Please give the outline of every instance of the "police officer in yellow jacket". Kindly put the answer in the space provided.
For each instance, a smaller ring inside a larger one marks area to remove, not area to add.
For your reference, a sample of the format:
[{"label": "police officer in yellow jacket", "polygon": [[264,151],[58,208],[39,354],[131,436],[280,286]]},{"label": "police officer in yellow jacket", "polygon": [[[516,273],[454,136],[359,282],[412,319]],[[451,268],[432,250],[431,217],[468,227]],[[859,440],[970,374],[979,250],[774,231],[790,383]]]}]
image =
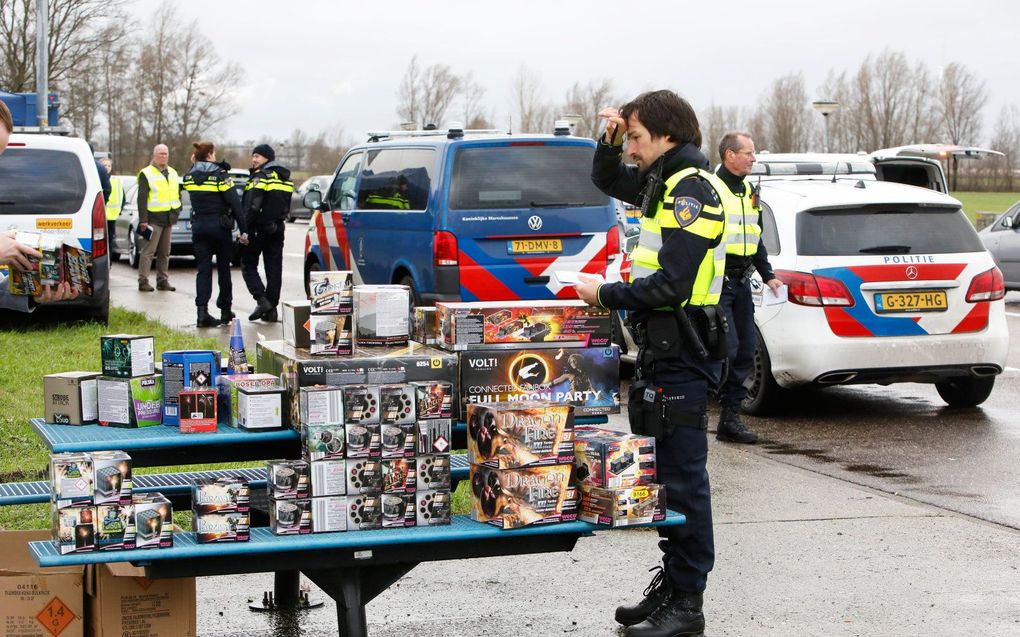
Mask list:
[{"label": "police officer in yellow jacket", "polygon": [[720,164],[715,173],[727,186],[720,191],[726,216],[726,266],[721,301],[729,326],[728,337],[729,347],[727,369],[719,393],[721,413],[717,429],[717,440],[753,445],[758,439],[758,434],[747,429],[740,417],[741,406],[748,393],[746,382],[753,367],[756,338],[750,277],[755,270],[768,287],[776,291],[783,285],[774,275],[762,240],[761,209],[757,190],[748,178],[755,160],[755,146],[750,134],[742,132],[728,132],[719,143]]},{"label": "police officer in yellow jacket", "polygon": [[[642,212],[640,244],[633,254],[632,282],[600,284],[585,276],[576,289],[583,301],[609,308],[630,310],[640,346],[637,376],[630,389],[628,408],[632,431],[656,437],[658,478],[667,488],[668,507],[686,513],[687,525],[660,530],[663,561],[640,603],[617,607],[616,620],[627,626],[627,637],[668,637],[699,634],[703,630],[702,595],[715,560],[707,460],[707,399],[709,390],[717,387],[726,353],[725,322],[718,308],[725,259],[724,224],[719,189],[724,187],[708,169],[708,161],[700,151],[701,137],[698,120],[690,104],[671,91],[661,90],[642,94],[619,110],[605,108],[599,115],[607,120],[606,132],[596,150],[591,179],[604,193],[639,206]],[[622,163],[624,133],[627,137],[626,151],[637,167]]]}]

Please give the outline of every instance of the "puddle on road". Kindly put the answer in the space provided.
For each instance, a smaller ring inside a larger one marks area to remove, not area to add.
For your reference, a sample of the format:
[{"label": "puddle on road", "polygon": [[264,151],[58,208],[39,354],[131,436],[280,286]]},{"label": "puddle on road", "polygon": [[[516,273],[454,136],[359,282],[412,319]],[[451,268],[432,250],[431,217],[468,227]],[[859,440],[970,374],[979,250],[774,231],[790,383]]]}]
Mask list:
[{"label": "puddle on road", "polygon": [[[841,463],[826,450],[814,448],[802,448],[789,444],[770,441],[765,441],[759,446],[772,455],[802,456],[813,459],[824,463],[839,464]],[[873,477],[895,480],[902,483],[915,484],[920,482],[919,478],[890,468],[877,465],[852,463],[850,464],[842,464],[842,468],[852,473],[863,474]]]}]

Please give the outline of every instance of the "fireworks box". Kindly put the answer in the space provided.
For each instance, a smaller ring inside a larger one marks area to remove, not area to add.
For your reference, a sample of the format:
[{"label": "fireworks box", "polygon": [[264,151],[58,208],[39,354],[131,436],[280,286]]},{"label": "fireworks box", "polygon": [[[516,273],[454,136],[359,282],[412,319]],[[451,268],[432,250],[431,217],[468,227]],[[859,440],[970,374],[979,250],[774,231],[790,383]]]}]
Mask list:
[{"label": "fireworks box", "polygon": [[98,420],[97,373],[78,371],[47,375],[43,377],[44,397],[44,416],[47,423],[73,425],[97,424]]},{"label": "fireworks box", "polygon": [[353,310],[353,297],[354,289],[352,271],[313,271],[309,273],[310,308],[311,314],[351,314]]},{"label": "fireworks box", "polygon": [[503,469],[495,469],[472,464],[470,470],[472,503],[471,518],[476,521],[488,523],[504,529],[518,528],[529,525],[574,521],[577,516],[577,489],[571,483],[572,465],[557,465]]},{"label": "fireworks box", "polygon": [[452,499],[450,489],[430,489],[417,491],[415,495],[416,505],[416,526],[432,526],[449,525],[451,521]]},{"label": "fireworks box", "polygon": [[336,459],[343,459],[345,455],[345,426],[341,424],[316,424],[314,425],[306,425],[302,431],[303,444],[302,449],[302,458],[309,461],[314,461]]},{"label": "fireworks box", "polygon": [[203,515],[213,513],[245,513],[249,511],[251,496],[249,483],[245,478],[238,476],[225,476],[216,478],[205,478],[197,480],[192,486],[192,508],[195,515]]},{"label": "fireworks box", "polygon": [[411,339],[425,345],[437,345],[439,341],[438,324],[436,308],[427,306],[418,306],[413,308],[412,317],[412,328]]},{"label": "fireworks box", "polygon": [[453,411],[457,411],[459,406],[456,395],[457,371],[457,359],[455,355],[415,343],[402,347],[359,349],[350,357],[336,358],[313,357],[308,350],[300,350],[279,341],[257,343],[257,369],[281,379],[288,391],[292,413],[296,418],[299,414],[299,388],[317,385],[333,386],[399,384],[429,381],[450,383],[453,391]]},{"label": "fireworks box", "polygon": [[579,483],[604,488],[616,488],[652,484],[656,479],[656,458],[655,441],[653,437],[642,436],[589,426],[580,426],[575,429],[575,457],[576,477]]},{"label": "fireworks box", "polygon": [[345,424],[346,448],[346,457],[351,459],[370,458],[381,458],[381,425],[377,424]]},{"label": "fireworks box", "polygon": [[102,504],[120,504],[127,505],[131,504],[133,487],[132,465],[130,456],[123,451],[109,450],[89,452],[92,461],[94,480],[94,501],[97,505]]},{"label": "fireworks box", "polygon": [[93,462],[89,454],[81,452],[51,453],[49,469],[52,499],[62,503],[66,506],[82,506],[94,504],[95,486],[95,478]]},{"label": "fireworks box", "polygon": [[94,267],[91,253],[83,248],[76,239],[28,232],[19,232],[14,236],[18,242],[38,250],[43,254],[40,259],[30,258],[33,269],[26,271],[11,267],[9,277],[9,293],[16,295],[28,295],[37,296],[43,293],[43,286],[54,286],[64,282],[68,284],[71,290],[88,297],[93,295]]},{"label": "fireworks box", "polygon": [[351,315],[328,314],[330,315],[312,315],[308,323],[309,336],[310,340],[308,347],[311,354],[316,355],[341,356],[350,356],[353,352],[353,319]]},{"label": "fireworks box", "polygon": [[465,404],[525,400],[543,400],[574,405],[574,416],[590,416],[620,413],[620,399],[619,348],[614,346],[569,349],[475,350],[460,353],[461,399]]},{"label": "fireworks box", "polygon": [[417,474],[416,489],[451,489],[451,467],[449,455],[423,455],[416,458],[416,466]]},{"label": "fireworks box", "polygon": [[418,454],[449,454],[451,446],[452,420],[448,419],[428,420],[418,422],[416,426],[417,450]]},{"label": "fireworks box", "polygon": [[168,548],[173,546],[173,534],[172,505],[161,493],[151,493],[139,494],[135,493],[133,497],[133,520],[129,521],[128,529],[125,535],[125,547],[141,549],[150,548]]},{"label": "fireworks box", "polygon": [[300,387],[299,392],[299,423],[301,429],[310,426],[343,424],[344,420],[343,401],[343,389],[338,387],[317,386],[313,387]]},{"label": "fireworks box", "polygon": [[[379,494],[382,490],[383,484],[382,465],[379,459],[351,459],[347,461],[346,490],[347,495],[372,494]],[[316,494],[313,488],[313,496]]]},{"label": "fireworks box", "polygon": [[288,412],[284,409],[285,401],[285,390],[279,387],[270,388],[260,387],[237,387],[237,416],[236,425],[237,429],[262,431],[283,428],[287,423]]},{"label": "fireworks box", "polygon": [[410,327],[410,289],[403,285],[360,285],[354,287],[354,320],[356,333],[355,338],[357,346],[406,345],[409,339]]},{"label": "fireworks box", "polygon": [[52,528],[53,533],[52,537],[54,546],[60,554],[65,554],[91,552],[96,550],[96,528],[95,519],[97,514],[95,506],[61,506],[57,505],[53,507]]},{"label": "fireworks box", "polygon": [[381,524],[382,528],[403,528],[416,526],[416,500],[414,492],[404,494],[385,494],[381,495],[382,518]]},{"label": "fireworks box", "polygon": [[300,301],[285,301],[281,302],[282,310],[283,336],[285,342],[295,347],[310,348],[310,302],[306,300]]},{"label": "fireworks box", "polygon": [[467,437],[469,463],[498,468],[505,468],[573,463],[574,457],[574,429],[573,406],[545,401],[520,401],[514,402],[474,404],[467,406]]},{"label": "fireworks box", "polygon": [[340,532],[348,530],[348,500],[346,496],[333,496],[329,497],[320,497],[312,498],[310,502],[311,514],[311,527],[313,533],[328,532]]},{"label": "fireworks box", "polygon": [[395,494],[412,493],[416,490],[416,460],[404,458],[400,459],[381,459],[382,481],[381,492]]},{"label": "fireworks box", "polygon": [[363,530],[370,530],[382,528],[381,496],[378,494],[348,495],[346,499],[347,505],[347,529],[352,531]]},{"label": "fireworks box", "polygon": [[99,377],[97,384],[99,423],[105,426],[137,428],[160,425],[162,415],[162,376],[155,374],[131,378]]},{"label": "fireworks box", "polygon": [[379,395],[379,387],[371,385],[343,387],[344,420],[345,424],[375,424],[380,422]]},{"label": "fireworks box", "polygon": [[250,512],[243,512],[194,514],[192,525],[197,543],[211,543],[244,542],[248,541],[250,536]]},{"label": "fireworks box", "polygon": [[104,336],[100,337],[100,344],[102,364],[102,375],[110,377],[128,378],[151,375],[155,372],[154,345],[154,338],[149,336],[122,334]]},{"label": "fireworks box", "polygon": [[417,450],[417,426],[414,422],[405,424],[386,424],[380,425],[380,437],[381,457],[395,459],[415,457]]},{"label": "fireworks box", "polygon": [[108,503],[96,506],[96,546],[99,551],[120,550],[125,548],[125,539],[129,522],[133,517],[133,504]]},{"label": "fireworks box", "polygon": [[237,427],[238,413],[237,409],[238,401],[238,390],[242,388],[250,389],[255,388],[276,389],[280,387],[279,377],[270,374],[256,373],[248,374],[222,375],[217,377],[216,383],[217,393],[217,417],[219,424]]},{"label": "fireworks box", "polygon": [[[348,467],[353,473],[361,470],[355,467],[356,460],[347,461],[339,458],[339,460],[318,460],[310,463],[311,497],[343,495],[348,492],[349,486],[352,476],[347,474]],[[371,461],[375,463],[376,469],[375,473],[378,473],[377,461]],[[366,464],[370,461],[360,461]]]},{"label": "fireworks box", "polygon": [[192,433],[213,432],[217,431],[217,391],[213,389],[204,389],[200,390],[185,390],[178,393],[178,405],[180,412],[178,418],[179,422],[178,426],[181,433]]},{"label": "fireworks box", "polygon": [[163,424],[177,427],[180,411],[178,398],[181,391],[186,390],[212,389],[216,387],[216,380],[221,362],[221,355],[219,351],[207,350],[192,350],[188,351],[166,351],[162,355],[163,401]]},{"label": "fireworks box", "polygon": [[436,304],[440,333],[440,346],[449,350],[491,349],[515,349],[524,344],[534,348],[581,347],[608,347],[611,343],[611,322],[609,309],[591,307],[581,300],[466,302],[462,303],[440,302]]},{"label": "fireworks box", "polygon": [[416,391],[412,385],[384,385],[379,388],[379,418],[381,424],[406,424],[415,422],[415,415]]},{"label": "fireworks box", "polygon": [[655,483],[618,488],[600,488],[587,485],[580,485],[580,503],[578,519],[595,524],[602,524],[614,527],[619,527],[656,522],[665,519],[666,511],[666,488]]},{"label": "fireworks box", "polygon": [[269,500],[270,531],[276,535],[292,535],[307,534],[312,532],[312,499],[303,500]]},{"label": "fireworks box", "polygon": [[442,382],[417,382],[412,384],[415,390],[416,416],[418,420],[444,419],[453,418],[453,388],[450,383]]},{"label": "fireworks box", "polygon": [[309,463],[301,460],[281,460],[267,462],[267,485],[269,498],[279,500],[305,499],[310,497],[310,470]]}]

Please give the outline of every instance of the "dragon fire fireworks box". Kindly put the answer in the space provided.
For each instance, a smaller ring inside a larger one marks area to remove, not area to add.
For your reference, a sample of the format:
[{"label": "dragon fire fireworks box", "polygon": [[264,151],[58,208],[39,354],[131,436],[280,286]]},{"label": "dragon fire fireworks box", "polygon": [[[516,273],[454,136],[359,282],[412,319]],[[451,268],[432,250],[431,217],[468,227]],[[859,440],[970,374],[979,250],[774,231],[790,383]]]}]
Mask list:
[{"label": "dragon fire fireworks box", "polygon": [[193,484],[192,491],[193,530],[199,543],[215,543],[248,541],[250,532],[250,487],[247,480],[239,476],[226,476],[214,479],[202,479]]},{"label": "dragon fire fireworks box", "polygon": [[133,497],[133,518],[129,522],[128,530],[125,535],[125,548],[135,548],[139,549],[154,548],[168,548],[173,546],[173,534],[172,505],[166,497],[159,493],[149,493],[141,494],[135,493]]},{"label": "dragon fire fireworks box", "polygon": [[402,285],[360,285],[354,287],[354,308],[355,338],[358,347],[392,345],[406,345],[409,339],[410,329],[410,316],[411,308],[409,287]]},{"label": "dragon fire fireworks box", "polygon": [[346,496],[333,496],[331,497],[320,497],[314,498],[310,501],[311,513],[311,525],[313,533],[330,532],[342,532],[348,529],[348,504]]},{"label": "dragon fire fireworks box", "polygon": [[94,500],[96,504],[118,504],[129,505],[132,501],[133,482],[131,458],[126,452],[117,450],[91,451],[89,455],[92,461],[94,477]]},{"label": "dragon fire fireworks box", "polygon": [[382,528],[403,528],[416,526],[416,501],[414,492],[404,494],[383,494],[381,498],[382,518],[381,524]]},{"label": "dragon fire fireworks box", "polygon": [[451,463],[449,455],[424,455],[418,457],[415,462],[417,474],[415,489],[447,489],[451,489]]},{"label": "dragon fire fireworks box", "polygon": [[296,347],[309,348],[310,344],[310,302],[306,300],[298,301],[284,301],[280,304],[282,309],[283,339],[289,344]]},{"label": "dragon fire fireworks box", "polygon": [[666,489],[657,483],[619,488],[600,488],[587,485],[580,485],[580,505],[577,518],[583,521],[615,527],[631,526],[637,524],[646,524],[663,520],[666,514]]},{"label": "dragon fire fireworks box", "polygon": [[95,486],[95,478],[93,462],[89,454],[81,452],[51,453],[49,469],[52,499],[66,506],[82,506],[94,504]]},{"label": "dragon fire fireworks box", "polygon": [[513,402],[474,404],[467,406],[467,426],[468,458],[470,463],[498,468],[505,468],[574,463],[574,429],[573,406],[545,401],[519,401]]},{"label": "dragon fire fireworks box", "polygon": [[619,348],[613,345],[607,347],[506,350],[474,350],[460,353],[461,399],[465,404],[525,400],[543,400],[572,404],[575,416],[579,417],[620,413],[620,397]]},{"label": "dragon fire fireworks box", "polygon": [[269,498],[277,500],[284,500],[305,499],[311,497],[310,488],[310,470],[309,463],[299,460],[280,460],[267,462],[267,485]]},{"label": "dragon fire fireworks box", "polygon": [[183,390],[178,394],[179,413],[179,429],[181,433],[206,433],[215,432],[217,428],[217,391],[213,389],[193,390]]},{"label": "dragon fire fireworks box", "polygon": [[556,465],[507,469],[496,469],[471,464],[470,472],[472,503],[471,518],[476,521],[488,523],[504,529],[518,528],[529,525],[574,521],[577,516],[578,493],[571,481],[572,465]]},{"label": "dragon fire fireworks box", "polygon": [[453,388],[449,383],[441,382],[417,382],[412,384],[415,390],[416,410],[416,420],[448,419],[453,417]]},{"label": "dragon fire fireworks box", "polygon": [[438,321],[435,307],[425,306],[415,306],[412,312],[412,328],[411,339],[425,345],[438,345],[439,339]]},{"label": "dragon fire fireworks box", "polygon": [[381,460],[382,480],[381,492],[385,493],[396,494],[413,493],[416,489],[416,460],[412,458],[403,458],[399,459],[385,459]]},{"label": "dragon fire fireworks box", "polygon": [[76,371],[47,375],[43,377],[44,397],[44,415],[47,423],[74,425],[96,424],[98,420],[98,408],[97,385],[99,374],[90,372]]},{"label": "dragon fire fireworks box", "polygon": [[285,408],[285,391],[278,387],[239,387],[237,391],[237,416],[236,425],[238,429],[258,431],[280,429],[288,423],[288,412]]},{"label": "dragon fire fireworks box", "polygon": [[207,350],[193,350],[189,351],[167,351],[162,354],[163,402],[163,424],[177,427],[180,413],[179,393],[184,390],[213,389],[216,385],[216,380],[221,362],[221,355],[219,351]]},{"label": "dragon fire fireworks box", "polygon": [[314,461],[334,459],[343,459],[345,455],[345,426],[341,424],[317,424],[305,426],[302,431],[303,444],[302,449],[302,458],[309,461]]},{"label": "dragon fire fireworks box", "polygon": [[105,426],[137,428],[160,425],[162,416],[162,376],[154,374],[131,378],[99,377],[97,387],[99,423]]},{"label": "dragon fire fireworks box", "polygon": [[309,298],[311,314],[351,314],[353,310],[354,287],[352,271],[311,271],[309,275]]},{"label": "dragon fire fireworks box", "polygon": [[449,525],[451,521],[452,503],[451,493],[449,489],[429,489],[425,490],[418,490],[415,495],[416,507],[416,526],[432,526]]},{"label": "dragon fire fireworks box", "polygon": [[653,484],[656,479],[655,438],[588,426],[580,426],[575,429],[575,456],[576,478],[579,483],[604,488],[617,488]]},{"label": "dragon fire fireworks box", "polygon": [[257,369],[280,378],[288,392],[293,417],[296,422],[300,415],[299,388],[318,385],[331,386],[404,384],[419,382],[445,382],[451,385],[453,411],[460,409],[456,393],[458,376],[456,355],[412,342],[405,347],[395,347],[356,349],[351,357],[329,358],[315,357],[307,350],[294,348],[281,341],[269,341],[257,343]]},{"label": "dragon fire fireworks box", "polygon": [[270,500],[269,505],[270,529],[275,535],[292,535],[307,534],[312,532],[312,499],[303,500]]},{"label": "dragon fire fireworks box", "polygon": [[102,375],[111,377],[129,378],[150,375],[155,372],[154,346],[154,338],[149,336],[122,334],[104,336],[100,337],[100,344],[102,364]]},{"label": "dragon fire fireworks box", "polygon": [[346,497],[347,509],[347,529],[352,531],[363,530],[370,530],[382,528],[382,516],[381,496],[377,494],[367,494],[363,495],[350,495]]},{"label": "dragon fire fireworks box", "polygon": [[436,304],[440,333],[440,346],[448,350],[464,350],[488,348],[514,349],[525,343],[532,347],[608,347],[611,343],[611,322],[609,310],[590,306],[579,300],[543,301],[457,302],[440,302]]},{"label": "dragon fire fireworks box", "polygon": [[[315,461],[310,463],[311,496],[316,497],[342,495],[346,494],[352,479],[362,485],[362,480],[368,480],[362,468],[364,464],[371,463],[374,468],[367,471],[373,477],[379,473],[377,461],[362,461],[337,459]],[[349,468],[351,475],[347,474]]]},{"label": "dragon fire fireworks box", "polygon": [[351,315],[331,314],[327,315],[312,315],[308,322],[310,339],[308,347],[311,354],[315,355],[338,356],[350,356],[353,351],[353,319]]},{"label": "dragon fire fireworks box", "polygon": [[97,547],[96,528],[95,519],[97,514],[95,506],[54,506],[52,513],[53,544],[60,554],[82,553],[95,551]]},{"label": "dragon fire fireworks box", "polygon": [[237,427],[238,417],[238,391],[242,388],[250,389],[255,388],[276,389],[280,387],[279,377],[270,374],[260,373],[252,373],[248,374],[222,375],[217,377],[216,383],[217,393],[217,417],[219,424]]}]

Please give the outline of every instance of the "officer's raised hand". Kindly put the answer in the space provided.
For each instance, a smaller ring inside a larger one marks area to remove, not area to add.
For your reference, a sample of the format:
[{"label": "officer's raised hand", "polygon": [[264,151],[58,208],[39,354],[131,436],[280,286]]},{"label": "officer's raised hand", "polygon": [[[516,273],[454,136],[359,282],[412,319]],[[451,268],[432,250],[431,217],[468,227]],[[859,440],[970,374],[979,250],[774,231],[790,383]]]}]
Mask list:
[{"label": "officer's raised hand", "polygon": [[613,107],[609,107],[602,109],[598,114],[598,118],[606,120],[605,142],[611,145],[621,145],[623,142],[623,137],[627,131],[627,122],[622,117],[618,109]]},{"label": "officer's raised hand", "polygon": [[575,286],[575,291],[580,299],[593,306],[600,307],[598,296],[598,291],[602,282],[593,277],[580,274],[578,276],[578,282]]}]

